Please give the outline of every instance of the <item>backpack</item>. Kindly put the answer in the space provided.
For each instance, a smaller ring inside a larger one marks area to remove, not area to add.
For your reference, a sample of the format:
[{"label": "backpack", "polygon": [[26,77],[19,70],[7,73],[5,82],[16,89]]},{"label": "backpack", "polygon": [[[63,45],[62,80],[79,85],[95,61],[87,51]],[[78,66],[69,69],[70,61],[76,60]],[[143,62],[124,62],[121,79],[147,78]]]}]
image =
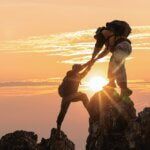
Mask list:
[{"label": "backpack", "polygon": [[65,95],[64,94],[63,85],[61,84],[58,88],[58,93],[60,97],[64,97]]},{"label": "backpack", "polygon": [[67,89],[67,87],[68,83],[66,78],[65,77],[60,85],[59,84],[58,90],[58,94],[62,97],[66,96],[65,92]]},{"label": "backpack", "polygon": [[78,88],[78,86],[80,82],[79,82],[73,78],[65,77],[63,80],[63,81],[60,85],[58,89],[58,92],[61,97],[64,97],[76,92]]},{"label": "backpack", "polygon": [[72,94],[77,92],[78,90],[79,85],[81,82],[80,76],[79,79],[77,75],[73,75],[75,74],[71,71],[69,71],[58,88],[58,94],[62,97],[68,96]]},{"label": "backpack", "polygon": [[121,36],[128,37],[128,36],[131,32],[131,28],[127,22],[118,20],[114,20],[114,21],[106,23],[106,29],[111,30],[109,31],[115,32],[113,33],[117,36]]}]

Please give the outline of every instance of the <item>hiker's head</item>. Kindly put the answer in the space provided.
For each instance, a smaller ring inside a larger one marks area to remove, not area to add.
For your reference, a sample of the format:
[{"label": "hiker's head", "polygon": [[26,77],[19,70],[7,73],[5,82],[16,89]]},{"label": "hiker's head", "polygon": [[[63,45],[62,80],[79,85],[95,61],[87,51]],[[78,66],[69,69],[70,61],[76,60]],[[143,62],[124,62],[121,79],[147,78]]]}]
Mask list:
[{"label": "hiker's head", "polygon": [[96,40],[96,42],[95,47],[100,48],[102,48],[106,41],[106,37],[105,36],[103,33],[104,30],[105,32],[106,28],[107,27],[99,27],[96,31],[96,35],[95,33],[94,37]]},{"label": "hiker's head", "polygon": [[72,67],[72,70],[76,72],[77,71],[81,70],[82,66],[83,65],[78,64],[74,64]]},{"label": "hiker's head", "polygon": [[105,27],[99,27],[96,32],[96,35],[93,37],[97,40],[96,41],[95,47],[98,48],[102,48],[105,43],[107,43],[107,42],[110,38],[110,37],[114,36],[114,33],[110,30],[109,30]]}]

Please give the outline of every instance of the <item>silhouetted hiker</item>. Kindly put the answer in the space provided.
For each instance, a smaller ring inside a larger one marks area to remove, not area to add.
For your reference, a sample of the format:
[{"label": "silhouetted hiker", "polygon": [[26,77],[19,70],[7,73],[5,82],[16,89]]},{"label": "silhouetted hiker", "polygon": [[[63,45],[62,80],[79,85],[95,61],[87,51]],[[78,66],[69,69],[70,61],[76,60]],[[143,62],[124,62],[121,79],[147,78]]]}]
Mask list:
[{"label": "silhouetted hiker", "polygon": [[[105,56],[110,52],[112,53],[112,55],[110,59],[108,73],[109,82],[107,86],[105,87],[109,87],[114,88],[116,87],[115,81],[116,79],[117,83],[121,89],[121,95],[131,96],[132,92],[127,86],[127,78],[125,66],[125,59],[130,55],[132,50],[131,43],[129,39],[127,39],[128,35],[131,33],[131,29],[128,23],[124,21],[114,20],[114,21],[106,23],[106,27],[101,27],[97,29],[96,34],[94,37],[96,40],[95,48],[91,59],[97,61],[95,60],[99,59]],[[102,49],[103,45],[105,45],[105,49],[97,56],[97,55],[100,51]]]},{"label": "silhouetted hiker", "polygon": [[[78,64],[74,64],[72,67],[72,70],[68,71],[64,79],[63,80],[62,84],[59,86],[58,91],[60,96],[62,97],[61,108],[60,112],[57,119],[57,129],[59,130],[61,129],[61,125],[64,119],[66,113],[68,109],[71,102],[75,102],[82,101],[84,106],[87,110],[88,112],[88,105],[89,101],[87,95],[85,93],[79,92],[78,93],[78,88],[82,79],[86,76],[90,69],[93,63],[90,63],[90,60],[89,62],[83,65]],[[80,73],[83,69],[85,69],[84,71]]]}]

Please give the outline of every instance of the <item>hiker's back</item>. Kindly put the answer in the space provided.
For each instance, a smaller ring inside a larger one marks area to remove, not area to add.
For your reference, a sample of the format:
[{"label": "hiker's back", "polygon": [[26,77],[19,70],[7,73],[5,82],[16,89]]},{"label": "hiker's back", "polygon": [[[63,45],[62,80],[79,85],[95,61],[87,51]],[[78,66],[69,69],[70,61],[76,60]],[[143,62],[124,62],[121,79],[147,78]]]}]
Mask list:
[{"label": "hiker's back", "polygon": [[78,73],[74,73],[73,71],[68,71],[67,74],[63,80],[61,84],[58,89],[58,92],[61,97],[69,96],[70,95],[77,92],[78,90],[79,85],[80,83],[80,79],[81,81],[80,77]]}]

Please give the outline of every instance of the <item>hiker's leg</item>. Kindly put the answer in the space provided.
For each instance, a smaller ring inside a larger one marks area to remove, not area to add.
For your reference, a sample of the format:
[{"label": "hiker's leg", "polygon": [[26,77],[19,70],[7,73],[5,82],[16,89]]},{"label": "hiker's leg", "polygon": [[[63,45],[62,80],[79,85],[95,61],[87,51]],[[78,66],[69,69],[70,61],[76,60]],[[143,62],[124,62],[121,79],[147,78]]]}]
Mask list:
[{"label": "hiker's leg", "polygon": [[66,102],[65,99],[62,99],[61,105],[61,109],[58,116],[57,121],[57,126],[59,130],[61,127],[61,125],[67,112],[68,108],[70,104],[67,100]]},{"label": "hiker's leg", "polygon": [[117,52],[113,55],[116,57],[114,57],[115,59],[116,67],[114,67],[114,71],[115,77],[117,81],[117,83],[119,86],[121,90],[121,95],[125,95],[129,96],[133,93],[132,92],[127,86],[127,76],[125,66],[125,60],[128,55],[126,53],[122,52]]},{"label": "hiker's leg", "polygon": [[118,71],[117,74],[116,79],[117,77],[117,82],[121,90],[121,96],[130,96],[132,94],[132,90],[128,88],[127,83],[127,77],[125,67],[125,65],[123,64]]},{"label": "hiker's leg", "polygon": [[108,76],[107,74],[109,81],[108,86],[112,87],[116,87],[115,82],[115,74],[113,72],[114,68],[114,64],[113,60],[114,62],[113,54],[110,59],[109,65],[108,68]]},{"label": "hiker's leg", "polygon": [[112,61],[111,65],[112,63],[111,68],[112,68],[111,71],[113,75],[113,79],[114,78],[116,79],[119,86],[120,86],[121,81],[122,82],[126,82],[127,79],[125,78],[127,78],[124,64],[125,62],[125,60],[128,55],[128,53],[126,53],[123,51],[119,49],[117,50],[114,52],[113,51],[112,57]]},{"label": "hiker's leg", "polygon": [[82,101],[85,108],[88,110],[89,99],[88,98],[86,94],[81,92],[76,92],[78,93],[75,93],[68,97],[67,101],[71,102],[75,102]]},{"label": "hiker's leg", "polygon": [[86,94],[81,92],[79,93],[82,95],[79,95],[78,100],[79,98],[82,102],[85,108],[88,108],[89,100]]},{"label": "hiker's leg", "polygon": [[82,101],[82,102],[84,106],[87,110],[88,112],[88,108],[89,100],[86,94],[81,92],[78,92],[76,96],[75,98],[74,96],[73,102]]},{"label": "hiker's leg", "polygon": [[116,73],[116,77],[117,83],[118,84],[120,88],[127,88],[127,77],[125,68],[125,64],[122,64]]},{"label": "hiker's leg", "polygon": [[121,96],[130,96],[132,94],[132,90],[128,88],[127,83],[127,76],[125,68],[125,67],[124,63],[120,68],[116,74],[118,74],[116,76],[117,82],[121,90]]}]

